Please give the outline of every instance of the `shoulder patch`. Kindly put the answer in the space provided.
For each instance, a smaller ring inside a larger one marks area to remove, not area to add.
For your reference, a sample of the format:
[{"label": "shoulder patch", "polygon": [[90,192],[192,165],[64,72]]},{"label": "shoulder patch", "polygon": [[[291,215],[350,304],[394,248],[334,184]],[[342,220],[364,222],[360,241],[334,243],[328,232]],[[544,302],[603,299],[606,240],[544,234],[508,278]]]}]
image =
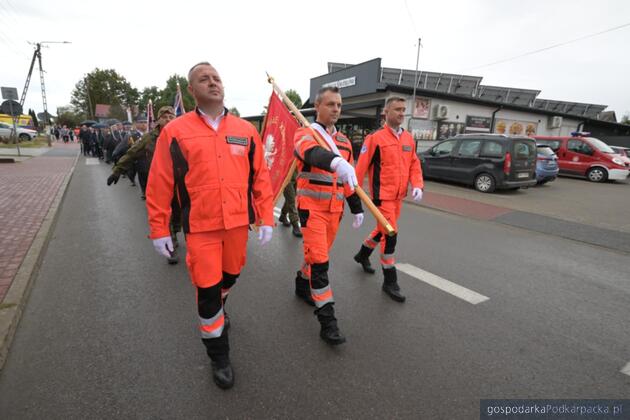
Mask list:
[{"label": "shoulder patch", "polygon": [[336,136],[336,140],[342,143],[348,143],[349,141],[345,136],[341,134],[337,134]]},{"label": "shoulder patch", "polygon": [[367,145],[364,144],[361,149],[360,152],[362,154],[367,152]]},{"label": "shoulder patch", "polygon": [[229,144],[234,144],[243,146],[247,146],[248,144],[248,138],[246,137],[239,137],[227,136],[225,141]]}]

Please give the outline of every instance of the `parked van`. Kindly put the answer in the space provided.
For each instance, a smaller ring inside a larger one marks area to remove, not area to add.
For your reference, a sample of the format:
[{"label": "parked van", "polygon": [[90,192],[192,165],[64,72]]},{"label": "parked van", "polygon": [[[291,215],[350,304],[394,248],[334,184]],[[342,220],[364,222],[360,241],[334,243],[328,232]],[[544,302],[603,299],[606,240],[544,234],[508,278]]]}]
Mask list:
[{"label": "parked van", "polygon": [[419,154],[421,160],[424,177],[429,178],[459,182],[473,186],[480,192],[489,193],[497,189],[515,189],[536,185],[536,166],[537,152],[535,140],[527,137],[513,137],[495,134],[463,134],[441,142],[426,151]]},{"label": "parked van", "polygon": [[559,174],[563,175],[584,177],[593,182],[603,182],[607,180],[624,180],[630,175],[630,168],[605,142],[593,137],[589,137],[590,133],[576,132],[569,137],[563,136],[533,136],[538,144],[548,145],[558,155]]}]

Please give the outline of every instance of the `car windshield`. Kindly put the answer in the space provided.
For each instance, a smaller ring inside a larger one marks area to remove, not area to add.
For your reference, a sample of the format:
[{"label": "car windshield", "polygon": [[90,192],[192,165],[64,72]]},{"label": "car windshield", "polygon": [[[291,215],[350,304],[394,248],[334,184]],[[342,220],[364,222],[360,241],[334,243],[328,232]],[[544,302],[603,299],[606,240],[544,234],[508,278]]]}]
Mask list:
[{"label": "car windshield", "polygon": [[538,146],[537,148],[537,152],[539,155],[546,156],[554,156],[555,154],[552,149],[548,146]]},{"label": "car windshield", "polygon": [[611,154],[615,154],[615,153],[612,148],[602,141],[596,138],[589,137],[588,139],[591,145],[596,148],[600,151],[604,153]]}]

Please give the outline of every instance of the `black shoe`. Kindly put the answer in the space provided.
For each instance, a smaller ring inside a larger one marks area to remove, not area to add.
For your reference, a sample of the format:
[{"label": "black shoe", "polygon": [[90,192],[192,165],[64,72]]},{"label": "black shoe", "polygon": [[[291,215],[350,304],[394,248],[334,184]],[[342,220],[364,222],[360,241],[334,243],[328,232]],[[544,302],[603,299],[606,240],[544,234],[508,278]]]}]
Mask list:
[{"label": "black shoe", "polygon": [[292,233],[295,237],[302,238],[303,236],[303,235],[299,226],[296,224],[297,225],[293,225],[292,229]]},{"label": "black shoe", "polygon": [[130,185],[133,187],[136,187],[135,181],[134,183],[133,181]]},{"label": "black shoe", "polygon": [[346,342],[346,338],[342,334],[337,326],[332,327],[323,328],[323,326],[320,332],[320,337],[328,344],[333,346],[342,344]]},{"label": "black shoe", "polygon": [[146,200],[146,196],[144,194],[142,195],[141,196],[141,200]]},{"label": "black shoe", "polygon": [[389,297],[395,301],[400,302],[405,302],[406,298],[405,296],[400,293],[400,288],[396,282],[394,283],[390,283],[384,282],[382,286],[382,289]]},{"label": "black shoe", "polygon": [[315,306],[314,302],[311,295],[309,282],[308,279],[304,279],[301,275],[301,271],[298,271],[295,281],[295,293],[298,297],[311,306]]},{"label": "black shoe", "polygon": [[233,387],[234,383],[234,375],[232,367],[229,359],[227,362],[219,363],[214,361],[211,363],[212,367],[212,374],[215,384],[219,387],[223,389],[229,389]]},{"label": "black shoe", "polygon": [[278,221],[284,225],[286,227],[292,226],[290,225],[292,224],[288,221],[287,216],[286,214],[281,214],[279,218],[278,217]]},{"label": "black shoe", "polygon": [[[354,260],[361,265],[365,273],[374,274],[376,270],[372,267],[368,256],[363,253],[362,253],[364,246],[363,248],[362,246],[362,250],[354,256]],[[365,247],[365,248],[370,249],[366,247]]]}]

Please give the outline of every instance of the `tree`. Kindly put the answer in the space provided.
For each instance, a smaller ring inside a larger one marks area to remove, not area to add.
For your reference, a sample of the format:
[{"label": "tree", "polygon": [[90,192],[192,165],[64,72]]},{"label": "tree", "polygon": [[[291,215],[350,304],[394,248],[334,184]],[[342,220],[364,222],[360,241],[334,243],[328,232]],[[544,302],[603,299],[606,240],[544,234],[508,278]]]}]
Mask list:
[{"label": "tree", "polygon": [[300,96],[295,90],[291,89],[290,89],[285,92],[285,93],[288,98],[292,101],[295,106],[299,109],[301,108],[303,104],[302,100]]},{"label": "tree", "polygon": [[71,96],[71,104],[78,110],[82,111],[88,116],[93,116],[96,104],[118,105],[124,107],[126,107],[137,104],[140,95],[137,89],[132,87],[128,81],[122,76],[112,69],[103,70],[96,68],[76,84]]},{"label": "tree", "polygon": [[62,106],[57,108],[57,115],[56,124],[63,125],[70,127],[74,127],[79,126],[80,122],[85,119],[85,114],[82,112],[77,110],[71,106]]},{"label": "tree", "polygon": [[626,113],[628,114],[624,114],[621,120],[621,123],[624,124],[630,125],[630,113]]},{"label": "tree", "polygon": [[240,117],[240,113],[236,107],[230,107],[228,111],[238,117]]},{"label": "tree", "polygon": [[165,88],[160,93],[160,97],[156,102],[154,99],[154,109],[158,109],[163,106],[172,106],[174,103],[177,90],[177,82],[179,82],[181,91],[183,96],[184,107],[186,111],[194,110],[195,104],[194,99],[187,89],[188,85],[188,81],[185,77],[174,74],[167,80]]},{"label": "tree", "polygon": [[39,122],[35,113],[34,110],[30,109],[29,110],[28,114],[31,116],[34,127],[37,130],[39,127]]},{"label": "tree", "polygon": [[139,105],[139,111],[142,113],[146,112],[146,106],[150,98],[153,102],[155,107],[156,102],[160,99],[162,94],[160,89],[154,85],[150,87],[145,87],[140,94]]}]

